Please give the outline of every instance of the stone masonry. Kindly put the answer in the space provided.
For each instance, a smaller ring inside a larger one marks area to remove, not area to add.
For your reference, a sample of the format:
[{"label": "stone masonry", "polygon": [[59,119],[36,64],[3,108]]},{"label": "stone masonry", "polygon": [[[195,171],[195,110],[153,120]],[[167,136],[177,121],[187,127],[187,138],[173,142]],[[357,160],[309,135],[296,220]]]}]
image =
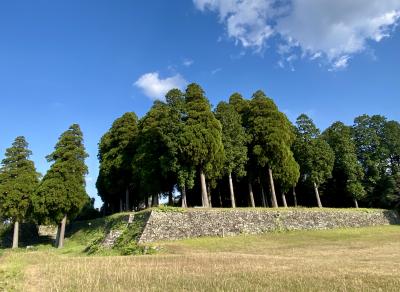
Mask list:
[{"label": "stone masonry", "polygon": [[273,231],[290,230],[324,229],[354,227],[358,227],[393,224],[400,224],[400,218],[398,213],[394,211],[373,209],[362,209],[358,210],[350,209],[308,209],[304,208],[294,209],[294,208],[275,210],[271,209],[252,209],[190,209],[178,211],[164,211],[152,210],[146,225],[139,239],[139,243],[153,242],[163,240],[173,240],[205,236],[228,236],[242,234],[256,234]]}]

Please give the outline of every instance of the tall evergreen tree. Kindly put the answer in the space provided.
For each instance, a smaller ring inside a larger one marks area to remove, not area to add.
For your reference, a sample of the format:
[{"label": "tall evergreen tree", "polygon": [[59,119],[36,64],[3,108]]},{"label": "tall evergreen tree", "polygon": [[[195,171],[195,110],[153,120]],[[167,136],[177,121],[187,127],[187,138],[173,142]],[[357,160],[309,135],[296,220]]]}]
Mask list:
[{"label": "tall evergreen tree", "polygon": [[372,193],[375,186],[379,180],[381,175],[385,168],[385,158],[384,151],[382,148],[382,141],[381,136],[383,132],[384,125],[386,121],[384,117],[378,116],[373,116],[363,115],[355,118],[353,128],[353,135],[356,145],[358,158],[364,169],[365,175],[364,185],[368,193]]},{"label": "tall evergreen tree", "polygon": [[89,198],[85,189],[85,175],[89,172],[85,164],[85,160],[88,156],[85,150],[83,142],[83,135],[78,124],[73,124],[60,137],[53,152],[46,157],[49,162],[53,162],[40,184],[37,190],[33,201],[35,213],[39,216],[42,221],[49,221],[59,224],[57,239],[57,248],[63,247],[66,222],[68,217],[70,218],[77,215],[83,206],[88,202]]},{"label": "tall evergreen tree", "polygon": [[396,121],[389,121],[385,123],[383,133],[383,137],[384,141],[383,142],[384,146],[387,150],[389,167],[391,174],[394,175],[400,173],[400,123]]},{"label": "tall evergreen tree", "polygon": [[114,121],[111,128],[103,135],[100,141],[99,146],[98,158],[100,163],[99,170],[99,175],[96,184],[99,194],[106,206],[110,206],[112,212],[127,210],[131,209],[134,197],[133,193],[136,187],[135,182],[136,172],[133,166],[133,158],[136,152],[136,141],[138,134],[138,119],[134,112],[128,112]]},{"label": "tall evergreen tree", "polygon": [[200,180],[202,200],[203,207],[210,207],[206,184],[206,172],[214,176],[219,171],[214,167],[221,165],[224,158],[224,152],[222,140],[222,128],[220,122],[215,118],[208,100],[204,95],[204,90],[198,85],[193,83],[188,85],[185,94],[185,98],[187,114],[184,131],[181,137],[181,141],[184,155],[186,160],[191,162],[192,165],[197,168],[200,176]]},{"label": "tall evergreen tree", "polygon": [[226,157],[224,163],[224,173],[228,176],[229,182],[230,195],[232,207],[236,207],[232,175],[233,172],[237,178],[246,175],[245,167],[247,160],[247,137],[244,128],[242,127],[241,116],[236,111],[233,106],[225,102],[220,102],[216,109],[216,117],[221,122],[222,128],[222,140],[224,147]]},{"label": "tall evergreen tree", "polygon": [[399,126],[398,122],[392,121],[388,121],[384,116],[376,115],[371,116],[363,115],[355,118],[353,128],[353,137],[356,145],[358,158],[363,168],[365,174],[363,182],[364,187],[367,193],[367,200],[369,205],[378,207],[391,208],[396,204],[398,196],[398,192],[396,188],[399,168],[398,164],[399,157]]},{"label": "tall evergreen tree", "polygon": [[335,156],[335,159],[333,171],[333,176],[331,180],[333,180],[335,185],[333,188],[338,195],[343,194],[350,197],[354,200],[355,207],[358,208],[358,201],[364,197],[365,193],[364,189],[362,185],[362,180],[364,175],[363,170],[357,159],[355,144],[352,139],[351,128],[340,122],[336,122],[326,129],[322,135],[323,137],[328,143],[334,152]]},{"label": "tall evergreen tree", "polygon": [[168,117],[169,124],[164,128],[165,139],[170,152],[171,160],[170,165],[164,164],[164,168],[169,167],[175,172],[178,186],[181,196],[181,207],[188,207],[186,190],[194,187],[194,181],[196,172],[194,167],[189,160],[185,158],[184,149],[180,146],[184,140],[185,126],[186,128],[187,113],[184,93],[177,89],[171,89],[166,95],[166,102],[169,110]]},{"label": "tall evergreen tree", "polygon": [[273,100],[269,98],[260,90],[254,93],[250,102],[249,113],[249,132],[252,138],[251,150],[259,167],[267,169],[268,179],[270,186],[273,207],[278,207],[273,178],[273,172],[278,170],[280,162],[286,160],[292,153],[290,148],[294,138],[291,124],[285,115],[279,111]]},{"label": "tall evergreen tree", "polygon": [[247,174],[249,199],[251,207],[255,207],[255,202],[252,183],[256,175],[256,168],[257,162],[256,164],[255,158],[251,150],[252,141],[252,136],[250,133],[249,117],[250,109],[250,105],[249,107],[250,102],[242,97],[242,95],[238,93],[235,93],[230,96],[229,100],[229,104],[233,106],[237,112],[241,117],[241,122],[247,136],[247,142],[248,154],[247,152],[248,159],[245,168]]},{"label": "tall evergreen tree", "polygon": [[[299,180],[300,174],[300,169],[298,164],[295,160],[292,153],[284,160],[282,161],[280,165],[275,172],[275,176],[280,188],[282,200],[284,207],[287,207],[286,195],[289,190],[294,188]],[[297,205],[297,203],[294,204]]]},{"label": "tall evergreen tree", "polygon": [[154,205],[157,205],[159,195],[165,193],[171,194],[176,182],[176,178],[172,168],[173,156],[168,139],[168,130],[173,126],[169,114],[170,112],[168,106],[163,102],[159,101],[155,101],[149,112],[140,120],[139,124],[138,147],[134,162],[139,171],[140,188],[143,195],[151,195],[154,199]]},{"label": "tall evergreen tree", "polygon": [[12,248],[17,248],[19,239],[19,223],[23,221],[27,216],[32,203],[32,196],[39,183],[39,175],[36,171],[33,161],[29,160],[29,158],[32,153],[28,148],[28,144],[23,136],[20,136],[16,138],[11,147],[6,150],[5,157],[2,161],[0,171],[0,212],[2,216],[11,220],[14,224],[14,230]]},{"label": "tall evergreen tree", "polygon": [[362,115],[355,118],[353,128],[353,138],[355,142],[357,151],[357,157],[363,168],[364,174],[363,185],[368,195],[368,200],[369,204],[381,207],[387,207],[392,188],[390,186],[390,179],[388,176],[388,161],[389,155],[388,150],[384,142],[384,133],[386,122],[387,122],[385,117],[378,115],[368,116],[370,115]]},{"label": "tall evergreen tree", "polygon": [[296,139],[293,145],[293,150],[295,159],[299,163],[302,180],[311,182],[314,188],[315,195],[317,200],[318,207],[322,207],[322,205],[319,194],[319,186],[324,183],[327,179],[331,177],[334,163],[334,153],[327,142],[320,137],[320,132],[316,127],[311,119],[307,115],[303,114],[296,119]]}]

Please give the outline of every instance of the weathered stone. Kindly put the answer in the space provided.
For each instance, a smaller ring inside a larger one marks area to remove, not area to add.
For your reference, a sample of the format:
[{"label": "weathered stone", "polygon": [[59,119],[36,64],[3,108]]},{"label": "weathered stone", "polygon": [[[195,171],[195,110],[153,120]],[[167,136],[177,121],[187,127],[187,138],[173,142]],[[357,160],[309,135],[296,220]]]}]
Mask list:
[{"label": "weathered stone", "polygon": [[48,237],[54,239],[56,238],[57,230],[57,226],[55,225],[39,225],[38,228],[38,232],[39,236],[44,237]]},{"label": "weathered stone", "polygon": [[330,209],[321,210],[311,209],[300,209],[293,209],[276,210],[266,209],[190,209],[180,212],[159,212],[156,210],[152,210],[143,232],[139,238],[139,243],[144,243],[165,240],[172,240],[204,236],[229,236],[241,234],[257,234],[269,231],[311,229],[323,229],[372,226],[377,225],[400,224],[400,219],[398,213],[394,211],[372,209],[368,210]]},{"label": "weathered stone", "polygon": [[114,246],[116,240],[120,237],[123,232],[124,231],[118,230],[110,230],[107,234],[102,243],[102,247],[103,246],[107,248],[110,248]]}]

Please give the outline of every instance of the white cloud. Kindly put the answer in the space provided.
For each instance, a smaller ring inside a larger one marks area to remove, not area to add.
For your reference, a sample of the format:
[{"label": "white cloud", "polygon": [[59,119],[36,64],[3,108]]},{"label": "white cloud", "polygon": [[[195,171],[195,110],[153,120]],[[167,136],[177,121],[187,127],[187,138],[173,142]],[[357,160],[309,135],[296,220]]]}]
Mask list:
[{"label": "white cloud", "polygon": [[278,41],[277,52],[282,55],[291,55],[296,51],[299,56],[313,60],[322,58],[328,62],[333,69],[345,68],[352,55],[365,51],[368,47],[368,41],[380,42],[384,38],[391,35],[399,22],[400,16],[400,0],[289,0],[285,1],[271,0],[193,0],[196,7],[201,11],[210,10],[218,13],[220,22],[224,23],[229,37],[240,43],[245,47],[251,47],[258,51],[265,47],[267,42],[274,35]]},{"label": "white cloud", "polygon": [[179,74],[163,79],[159,77],[159,72],[150,72],[152,73],[147,73],[142,76],[133,84],[142,90],[145,95],[154,100],[158,99],[160,100],[164,100],[165,95],[170,89],[177,88],[182,89],[188,82]]},{"label": "white cloud", "polygon": [[277,11],[270,6],[275,2],[272,0],[194,0],[194,3],[197,8],[202,11],[209,10],[218,12],[220,21],[226,24],[228,36],[239,42],[245,47],[252,47],[259,51],[263,47],[265,40],[269,38],[273,33],[273,29],[267,22]]},{"label": "white cloud", "polygon": [[326,57],[333,68],[346,68],[350,55],[364,51],[366,49],[368,41],[374,41],[379,42],[385,37],[389,36],[390,30],[398,21],[400,14],[400,1],[396,0],[337,0],[333,1],[329,0],[292,0],[292,6],[289,14],[279,19],[275,28],[286,41],[293,47],[298,46],[301,50],[304,56],[308,56],[312,59],[321,54]]},{"label": "white cloud", "polygon": [[350,58],[348,55],[344,55],[342,56],[333,62],[332,67],[332,68],[328,70],[333,71],[343,69],[347,67],[348,66],[348,62]]},{"label": "white cloud", "polygon": [[190,59],[184,59],[182,63],[184,66],[189,67],[192,65],[193,65],[194,61]]},{"label": "white cloud", "polygon": [[217,68],[211,71],[212,76],[213,75],[217,74],[218,72],[222,71],[222,68]]}]

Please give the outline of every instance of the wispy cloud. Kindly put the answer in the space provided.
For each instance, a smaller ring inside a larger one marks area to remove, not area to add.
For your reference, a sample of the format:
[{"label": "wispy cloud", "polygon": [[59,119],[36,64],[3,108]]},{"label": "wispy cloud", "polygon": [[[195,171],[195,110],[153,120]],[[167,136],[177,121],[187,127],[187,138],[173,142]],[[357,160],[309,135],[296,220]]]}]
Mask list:
[{"label": "wispy cloud", "polygon": [[218,13],[219,21],[225,25],[228,37],[234,39],[236,43],[246,48],[251,48],[258,52],[267,47],[267,41],[273,37],[278,40],[277,52],[285,56],[281,62],[287,62],[286,57],[295,54],[302,58],[307,58],[313,60],[319,59],[328,64],[334,70],[346,68],[353,55],[367,50],[369,41],[379,42],[383,39],[392,35],[400,20],[400,0],[394,0],[307,0],[289,0],[285,1],[273,0],[193,0],[196,7],[202,11],[210,10]]},{"label": "wispy cloud", "polygon": [[166,93],[173,88],[177,88],[182,89],[188,82],[179,74],[164,78],[160,78],[159,73],[157,72],[152,72],[141,75],[138,80],[134,82],[134,85],[142,90],[145,95],[153,100],[159,99],[160,100],[164,100]]},{"label": "wispy cloud", "polygon": [[217,68],[211,71],[212,76],[213,75],[217,74],[218,72],[222,71],[222,68]]},{"label": "wispy cloud", "polygon": [[182,63],[183,66],[190,67],[192,64],[193,66],[194,61],[191,59],[184,59]]}]

